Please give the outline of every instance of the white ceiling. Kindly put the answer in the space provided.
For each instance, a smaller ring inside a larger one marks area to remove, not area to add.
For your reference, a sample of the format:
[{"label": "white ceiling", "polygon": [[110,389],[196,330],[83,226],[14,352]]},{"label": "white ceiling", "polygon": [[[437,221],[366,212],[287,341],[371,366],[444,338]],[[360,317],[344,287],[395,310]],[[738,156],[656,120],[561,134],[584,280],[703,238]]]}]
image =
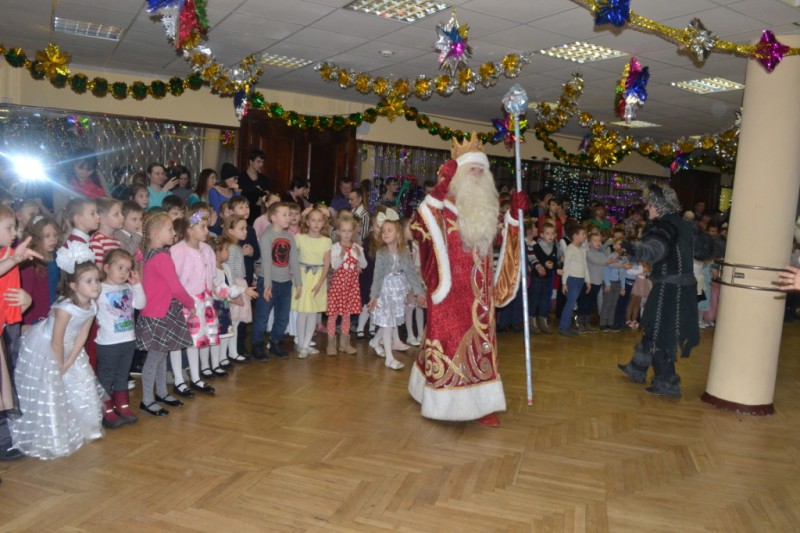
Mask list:
[{"label": "white ceiling", "polygon": [[[666,139],[718,131],[731,124],[742,100],[742,90],[702,97],[670,86],[670,82],[717,76],[743,83],[747,59],[720,53],[713,54],[699,67],[673,43],[632,29],[615,30],[611,26],[595,27],[591,12],[570,0],[451,0],[461,25],[468,24],[473,66],[498,59],[511,52],[533,51],[581,39],[625,51],[650,68],[649,97],[637,118],[662,125],[658,128],[635,130],[635,135]],[[450,11],[444,11],[409,25],[343,9],[348,0],[208,0],[210,27],[208,45],[220,61],[231,66],[250,53],[265,51],[317,61],[326,60],[374,75],[412,77],[437,74],[437,56],[433,49],[436,24],[448,21]],[[82,66],[164,78],[187,75],[189,67],[166,40],[162,25],[146,12],[146,2],[135,0],[0,0],[0,43],[25,49],[29,56],[52,41],[71,54],[73,72]],[[582,65],[537,55],[516,80],[503,79],[492,89],[480,87],[471,95],[434,96],[428,101],[409,99],[421,112],[487,121],[502,115],[500,99],[514,81],[522,84],[531,100],[553,101],[560,93],[560,87],[576,71],[587,81],[580,107],[602,120],[615,120],[613,111],[614,89],[627,57]],[[771,28],[777,36],[800,33],[800,10],[781,0],[633,0],[630,7],[638,14],[676,28],[685,28],[694,16],[721,39],[744,43],[759,39],[762,29]],[[293,71],[268,66],[258,87],[306,93],[375,104],[378,99],[323,81],[311,65]],[[120,43],[52,33],[51,15],[112,25],[126,29]],[[581,136],[582,130],[573,122],[567,131]],[[396,52],[391,58],[380,57],[381,49]]]}]

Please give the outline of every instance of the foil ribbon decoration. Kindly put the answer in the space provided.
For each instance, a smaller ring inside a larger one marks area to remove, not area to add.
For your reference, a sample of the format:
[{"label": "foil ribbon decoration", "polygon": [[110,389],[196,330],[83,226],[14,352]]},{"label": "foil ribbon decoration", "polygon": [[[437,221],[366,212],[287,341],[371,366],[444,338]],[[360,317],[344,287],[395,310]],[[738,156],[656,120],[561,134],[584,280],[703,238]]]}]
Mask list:
[{"label": "foil ribbon decoration", "polygon": [[611,24],[615,27],[619,28],[625,25],[628,21],[630,17],[630,7],[629,0],[606,0],[608,1],[598,2],[595,11],[595,24],[600,25]]},{"label": "foil ribbon decoration", "polygon": [[436,29],[438,39],[434,46],[439,52],[439,64],[441,69],[447,72],[452,76],[462,69],[467,68],[468,64],[468,60],[472,53],[471,48],[468,43],[468,33],[469,29],[468,25],[460,26],[457,19],[454,11],[449,21],[445,24],[437,24]]},{"label": "foil ribbon decoration", "polygon": [[685,31],[688,36],[687,40],[681,42],[679,46],[680,50],[687,50],[693,54],[700,62],[704,62],[718,41],[717,37],[707,29],[699,18],[693,18]]},{"label": "foil ribbon decoration", "polygon": [[780,62],[789,50],[789,46],[784,45],[776,40],[774,33],[770,30],[765,29],[762,33],[762,37],[757,45],[757,54],[753,56],[766,70],[770,74]]}]

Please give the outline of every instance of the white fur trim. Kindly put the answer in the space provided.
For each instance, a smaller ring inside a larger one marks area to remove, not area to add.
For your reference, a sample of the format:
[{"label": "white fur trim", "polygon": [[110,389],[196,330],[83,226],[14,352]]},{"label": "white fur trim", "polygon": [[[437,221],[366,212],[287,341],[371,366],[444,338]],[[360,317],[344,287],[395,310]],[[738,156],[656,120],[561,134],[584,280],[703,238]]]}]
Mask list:
[{"label": "white fur trim", "polygon": [[449,200],[445,199],[444,202],[444,207],[446,208],[455,214],[458,215],[458,210],[456,206]]},{"label": "white fur trim", "polygon": [[459,157],[456,161],[460,167],[461,166],[471,162],[479,163],[484,165],[485,170],[489,170],[490,166],[489,161],[487,156],[484,152],[472,151],[464,154]]},{"label": "white fur trim", "polygon": [[476,420],[489,414],[507,410],[503,386],[499,377],[494,381],[471,386],[442,389],[435,389],[429,386],[425,377],[415,362],[409,380],[408,391],[414,400],[421,404],[421,413],[423,417],[436,420],[451,421],[465,421]]},{"label": "white fur trim", "polygon": [[451,273],[447,248],[446,239],[443,235],[434,215],[428,205],[433,198],[428,196],[425,202],[421,203],[418,209],[423,218],[431,236],[437,263],[439,280],[438,286],[431,293],[431,301],[435,304],[440,304],[448,295],[452,285]]},{"label": "white fur trim", "polygon": [[519,221],[518,221],[512,217],[510,210],[505,213],[504,218],[504,223],[507,224],[517,227],[519,227]]},{"label": "white fur trim", "polygon": [[435,198],[429,194],[425,197],[424,202],[433,207],[438,209],[442,209],[444,206],[444,202],[441,200]]},{"label": "white fur trim", "polygon": [[[519,221],[513,219],[509,210],[504,216],[504,224],[502,236],[502,242],[497,265],[494,274],[494,283],[496,284],[503,266],[503,264],[506,252],[508,227],[510,226],[519,227]],[[518,274],[512,295],[508,300],[501,305],[496,302],[496,307],[501,308],[506,306],[512,302],[515,298],[519,289],[521,282],[521,276]],[[520,237],[520,246],[523,240]]]}]

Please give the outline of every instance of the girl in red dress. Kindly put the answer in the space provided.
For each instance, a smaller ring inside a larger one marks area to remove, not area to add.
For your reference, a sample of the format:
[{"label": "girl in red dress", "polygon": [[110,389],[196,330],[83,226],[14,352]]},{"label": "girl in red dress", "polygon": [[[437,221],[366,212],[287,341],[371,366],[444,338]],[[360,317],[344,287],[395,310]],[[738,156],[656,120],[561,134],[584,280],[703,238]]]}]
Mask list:
[{"label": "girl in red dress", "polygon": [[337,351],[335,334],[337,318],[341,315],[341,335],[338,349],[347,354],[353,355],[357,352],[350,344],[350,315],[361,313],[361,299],[359,283],[359,276],[361,272],[368,264],[362,247],[354,242],[356,222],[352,217],[341,216],[337,222],[337,233],[340,240],[331,246],[331,267],[334,272],[329,286],[327,310],[328,319],[327,324],[328,336],[327,355],[337,355]]}]

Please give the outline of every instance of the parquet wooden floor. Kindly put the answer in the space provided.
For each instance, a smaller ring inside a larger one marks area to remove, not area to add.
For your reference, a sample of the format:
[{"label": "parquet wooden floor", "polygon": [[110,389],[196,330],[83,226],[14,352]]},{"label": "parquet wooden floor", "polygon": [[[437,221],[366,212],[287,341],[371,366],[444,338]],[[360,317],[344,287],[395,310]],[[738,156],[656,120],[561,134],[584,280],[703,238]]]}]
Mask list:
[{"label": "parquet wooden floor", "polygon": [[800,323],[785,326],[774,417],[748,418],[721,412],[699,401],[705,385],[713,332],[706,329],[692,358],[678,362],[685,398],[676,401],[643,394],[641,385],[627,383],[614,364],[626,360],[637,337],[632,333],[583,335],[579,337],[539,336],[532,338],[535,404],[526,403],[521,334],[501,334],[502,370],[509,407],[498,430],[471,423],[441,423],[424,420],[406,390],[409,369],[390,371],[360,341],[358,356],[316,357],[241,366],[231,378],[216,381],[217,397],[197,397],[164,419],[144,415],[138,424],[107,432],[103,440],[88,444],[73,456],[49,463],[28,458],[0,465],[0,528],[4,531],[348,531],[612,531],[617,532],[800,531],[800,400],[798,396]]}]

